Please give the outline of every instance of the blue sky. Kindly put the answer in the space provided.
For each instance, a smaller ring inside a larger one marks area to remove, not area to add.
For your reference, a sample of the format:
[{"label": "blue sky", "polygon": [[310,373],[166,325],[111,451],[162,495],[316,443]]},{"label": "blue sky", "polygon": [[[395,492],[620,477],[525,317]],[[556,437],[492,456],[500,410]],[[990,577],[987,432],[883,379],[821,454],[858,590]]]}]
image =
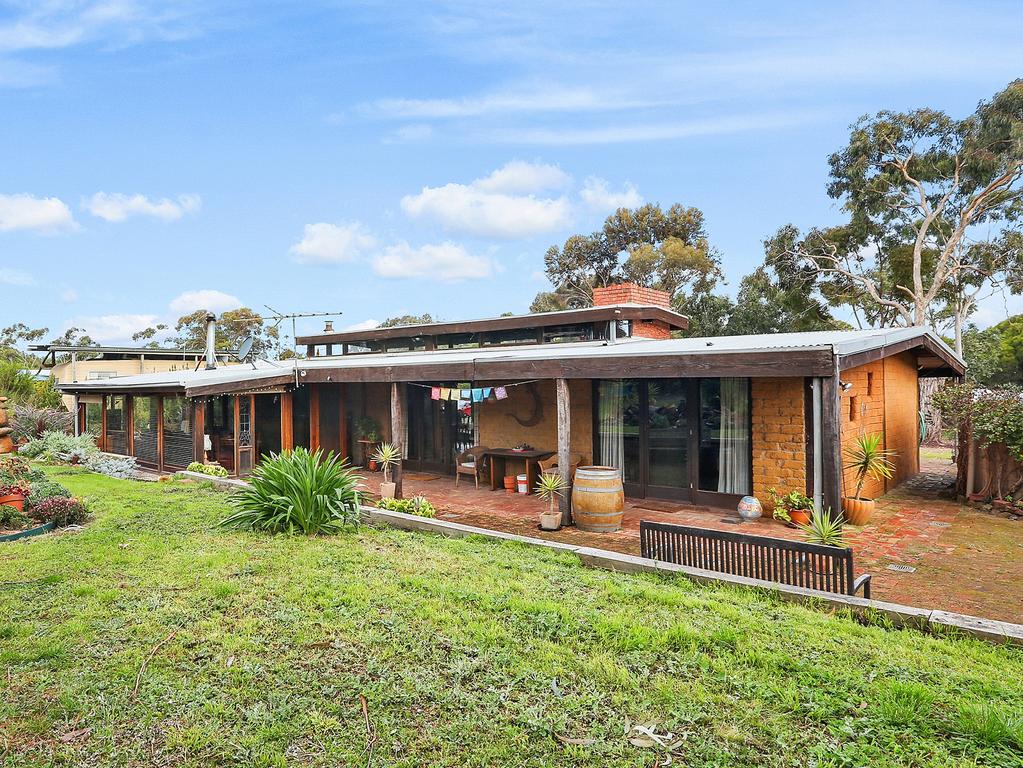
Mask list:
[{"label": "blue sky", "polygon": [[[591,232],[615,206],[649,201],[693,205],[705,211],[711,242],[722,254],[730,292],[762,258],[761,241],[787,221],[801,227],[838,222],[842,214],[825,193],[828,154],[844,145],[850,124],[863,113],[928,105],[962,116],[1023,72],[1023,6],[1017,3],[773,3],[459,2],[417,3],[65,2],[0,2],[0,283],[5,299],[0,321],[49,326],[54,335],[74,323],[105,342],[124,342],[133,330],[209,303],[218,311],[242,304],[292,311],[342,311],[337,327],[350,327],[412,311],[452,319],[525,311],[543,280],[543,252],[573,232]],[[977,319],[986,325],[1023,308],[1018,299],[987,301]]]}]

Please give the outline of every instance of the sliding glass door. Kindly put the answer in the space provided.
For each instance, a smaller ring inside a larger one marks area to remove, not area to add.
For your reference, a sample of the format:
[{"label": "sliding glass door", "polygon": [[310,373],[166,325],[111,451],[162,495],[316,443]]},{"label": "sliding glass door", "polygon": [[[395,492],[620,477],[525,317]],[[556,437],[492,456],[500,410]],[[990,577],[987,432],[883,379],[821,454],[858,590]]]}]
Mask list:
[{"label": "sliding glass door", "polygon": [[599,464],[621,468],[626,495],[636,498],[649,497],[726,504],[751,491],[751,461],[749,391],[749,379],[693,379],[663,378],[610,380],[598,382],[596,391],[594,454]]}]

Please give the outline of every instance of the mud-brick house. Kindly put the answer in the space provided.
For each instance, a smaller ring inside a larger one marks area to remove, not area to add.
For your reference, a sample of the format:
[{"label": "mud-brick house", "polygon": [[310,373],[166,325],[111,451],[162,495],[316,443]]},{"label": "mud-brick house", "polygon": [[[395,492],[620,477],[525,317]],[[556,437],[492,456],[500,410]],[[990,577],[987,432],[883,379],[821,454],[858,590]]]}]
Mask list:
[{"label": "mud-brick house", "polygon": [[560,312],[321,334],[298,339],[309,351],[305,359],[61,384],[66,393],[103,402],[99,439],[105,450],[135,455],[141,463],[160,469],[180,468],[193,460],[216,460],[236,476],[248,474],[260,455],[300,445],[339,451],[361,464],[372,439],[400,442],[407,470],[453,474],[456,454],[474,445],[511,448],[523,444],[558,455],[562,467],[579,461],[620,468],[628,495],[732,507],[746,493],[765,499],[768,487],[804,491],[823,505],[838,508],[843,491],[842,449],[863,432],[881,432],[886,446],[896,452],[895,484],[918,472],[918,378],[924,376],[962,376],[965,363],[935,335],[923,328],[699,338],[686,338],[687,319],[669,309],[666,294],[624,284],[594,291],[594,307]]}]

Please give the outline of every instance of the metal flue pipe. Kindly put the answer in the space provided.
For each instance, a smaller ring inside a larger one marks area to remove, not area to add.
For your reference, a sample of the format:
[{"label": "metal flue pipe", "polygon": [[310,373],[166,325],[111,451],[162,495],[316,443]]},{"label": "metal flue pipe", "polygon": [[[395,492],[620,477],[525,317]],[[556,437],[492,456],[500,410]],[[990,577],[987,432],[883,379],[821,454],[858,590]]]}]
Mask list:
[{"label": "metal flue pipe", "polygon": [[206,364],[205,366],[206,370],[215,370],[217,366],[216,353],[216,315],[209,312],[206,316]]}]

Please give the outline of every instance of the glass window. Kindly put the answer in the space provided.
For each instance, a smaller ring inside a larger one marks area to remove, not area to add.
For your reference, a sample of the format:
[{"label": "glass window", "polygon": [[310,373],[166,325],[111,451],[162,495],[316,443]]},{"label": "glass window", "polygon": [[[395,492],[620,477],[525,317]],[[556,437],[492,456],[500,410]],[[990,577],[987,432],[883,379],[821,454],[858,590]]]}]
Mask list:
[{"label": "glass window", "polygon": [[572,324],[568,325],[553,326],[545,329],[543,335],[543,343],[557,343],[587,341],[593,340],[593,328],[592,324]]},{"label": "glass window", "polygon": [[701,490],[739,495],[751,493],[750,469],[751,453],[749,410],[749,380],[745,378],[722,378],[718,379],[701,379],[700,384],[700,411],[699,486]]},{"label": "glass window", "polygon": [[93,403],[84,403],[84,431],[96,437],[100,436],[102,429],[102,405],[99,403]]},{"label": "glass window", "polygon": [[109,452],[119,454],[127,454],[127,437],[125,421],[125,395],[115,395],[106,397],[106,434],[105,449]]},{"label": "glass window", "polygon": [[163,420],[164,464],[175,467],[185,467],[193,461],[194,452],[192,436],[191,411],[189,401],[184,396],[171,396],[163,398]]},{"label": "glass window", "polygon": [[450,349],[475,347],[479,346],[479,339],[477,335],[472,333],[462,333],[458,334],[445,334],[439,335],[436,339],[436,349]]},{"label": "glass window", "polygon": [[648,422],[648,448],[649,464],[647,485],[671,488],[690,488],[688,468],[689,440],[688,399],[689,389],[687,381],[682,379],[652,379],[647,381],[648,391],[647,418]]},{"label": "glass window", "polygon": [[485,337],[485,346],[508,346],[513,345],[536,344],[538,340],[537,330],[532,328],[516,328],[510,329],[486,332]]},{"label": "glass window", "polygon": [[158,398],[154,396],[136,396],[132,398],[133,416],[133,441],[134,454],[140,462],[156,465],[159,461],[158,448]]}]

